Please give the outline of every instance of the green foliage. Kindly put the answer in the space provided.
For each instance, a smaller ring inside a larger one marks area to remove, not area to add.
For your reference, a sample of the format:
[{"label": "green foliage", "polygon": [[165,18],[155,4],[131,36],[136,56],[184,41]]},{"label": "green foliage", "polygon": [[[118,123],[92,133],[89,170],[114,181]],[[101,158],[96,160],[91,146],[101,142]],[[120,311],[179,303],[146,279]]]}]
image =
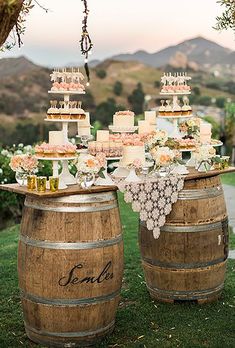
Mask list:
[{"label": "green foliage", "polygon": [[[0,228],[1,228],[7,225],[12,221],[14,223],[19,222],[21,215],[21,211],[22,207],[23,199],[22,197],[5,191],[0,191]],[[2,184],[11,183],[15,182],[15,173],[11,169],[9,165],[11,157],[12,157],[13,153],[19,154],[31,152],[31,147],[24,148],[20,143],[20,146],[14,146],[11,148],[6,149],[0,148],[0,183]]]},{"label": "green foliage", "polygon": [[115,99],[113,98],[108,98],[107,101],[101,103],[97,106],[95,116],[96,120],[98,120],[105,126],[107,126],[111,124],[113,115],[116,111],[125,109],[123,106],[119,105],[117,105]]},{"label": "green foliage", "polygon": [[155,82],[154,80],[154,88],[160,88],[161,84],[160,81],[156,80]]},{"label": "green foliage", "polygon": [[224,90],[232,94],[235,94],[235,82],[233,81],[229,81],[225,83],[224,86]]},{"label": "green foliage", "polygon": [[200,88],[198,86],[194,86],[196,87],[193,87],[192,92],[196,97],[197,95],[197,97],[201,95]]},{"label": "green foliage", "polygon": [[49,125],[45,123],[35,123],[35,124],[28,122],[17,122],[14,128],[9,128],[6,126],[0,126],[0,145],[8,146],[12,146],[12,142],[17,143],[15,144],[22,143],[29,145],[41,141],[48,138],[48,134],[49,130],[58,130],[56,124],[51,124]]},{"label": "green foliage", "polygon": [[216,17],[217,22],[215,27],[213,28],[220,31],[223,30],[232,29],[235,33],[235,1],[233,0],[218,0],[217,3],[224,7],[224,11],[221,15]]},{"label": "green foliage", "polygon": [[83,101],[84,109],[87,110],[92,111],[94,110],[96,106],[94,97],[90,91],[89,90],[85,92],[87,93],[83,96]]},{"label": "green foliage", "polygon": [[217,99],[216,97],[216,106],[220,108],[224,108],[226,102],[226,98],[222,97],[218,97]]},{"label": "green foliage", "polygon": [[120,96],[122,93],[123,89],[123,85],[120,81],[116,81],[113,87],[113,91],[115,95]]},{"label": "green foliage", "polygon": [[235,103],[227,103],[225,107],[225,131],[227,138],[227,142],[229,146],[235,145]]},{"label": "green foliage", "polygon": [[206,82],[205,87],[212,89],[219,90],[221,89],[221,84],[217,81],[212,81],[207,83]]},{"label": "green foliage", "polygon": [[96,120],[93,124],[93,129],[91,129],[92,135],[95,136],[97,132],[97,130],[103,129],[101,128],[103,127],[101,122],[98,120]]},{"label": "green foliage", "polygon": [[145,98],[145,94],[143,90],[142,85],[141,83],[138,83],[136,87],[133,91],[128,97],[128,101],[131,106],[132,111],[134,111],[134,113],[138,115],[143,113]]},{"label": "green foliage", "polygon": [[[20,221],[23,202],[23,198],[22,196],[0,190],[0,229],[10,224],[18,222]],[[20,145],[4,148],[0,147],[0,184],[15,183],[15,172],[12,171],[9,165],[11,157],[15,154],[33,154],[33,149],[31,145],[25,146],[22,144],[18,144]],[[49,177],[52,173],[52,166],[51,161],[44,161],[40,163],[38,174]]]},{"label": "green foliage", "polygon": [[211,123],[212,127],[212,137],[216,139],[219,139],[220,135],[220,124],[217,122],[215,120],[212,116],[205,116],[203,119],[208,122]]},{"label": "green foliage", "polygon": [[100,69],[96,70],[96,73],[97,77],[101,78],[99,79],[104,79],[107,75],[106,71],[103,69]]},{"label": "green foliage", "polygon": [[198,99],[198,103],[199,105],[210,106],[211,104],[211,97],[204,95],[206,96],[200,96]]}]

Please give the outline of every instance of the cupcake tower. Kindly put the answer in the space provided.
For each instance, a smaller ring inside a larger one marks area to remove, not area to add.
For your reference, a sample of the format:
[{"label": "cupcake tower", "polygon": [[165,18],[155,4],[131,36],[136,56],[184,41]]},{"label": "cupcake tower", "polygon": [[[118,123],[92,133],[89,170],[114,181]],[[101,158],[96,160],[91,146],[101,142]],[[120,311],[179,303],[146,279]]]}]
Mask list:
[{"label": "cupcake tower", "polygon": [[85,112],[82,108],[82,103],[77,101],[70,100],[70,96],[85,94],[85,87],[80,83],[84,78],[83,74],[79,70],[78,68],[72,68],[70,69],[64,68],[62,69],[55,69],[50,75],[52,83],[51,90],[47,93],[52,94],[56,94],[63,95],[63,101],[51,100],[50,103],[50,107],[47,112],[47,118],[44,120],[51,122],[62,122],[62,129],[65,135],[65,139],[68,139],[68,123],[77,122],[78,128],[78,135],[90,135],[90,127],[91,129],[89,113]]},{"label": "cupcake tower", "polygon": [[170,137],[179,138],[181,137],[178,127],[178,119],[192,117],[192,109],[189,104],[189,100],[187,96],[191,93],[191,87],[187,84],[192,78],[186,74],[188,73],[174,73],[176,74],[169,73],[165,73],[161,78],[162,87],[160,94],[166,97],[171,97],[168,99],[161,99],[161,105],[158,112],[158,117],[167,118],[172,118],[174,126],[174,130]]},{"label": "cupcake tower", "polygon": [[41,160],[51,160],[53,163],[53,176],[58,176],[59,162],[62,161],[62,171],[59,177],[59,188],[62,189],[67,188],[67,185],[77,184],[74,176],[69,172],[68,161],[76,158],[77,156],[76,145],[69,143],[68,136],[68,124],[71,122],[77,122],[78,126],[78,131],[85,129],[85,133],[90,133],[90,127],[89,113],[86,113],[81,107],[81,102],[70,100],[70,96],[85,93],[85,87],[79,82],[85,78],[79,70],[74,68],[70,69],[62,68],[64,69],[54,69],[51,75],[52,87],[48,94],[56,94],[63,95],[63,101],[51,100],[50,103],[50,107],[47,112],[47,117],[44,121],[53,122],[58,122],[62,123],[62,131],[49,132],[49,143],[44,143],[35,147],[36,157]]}]

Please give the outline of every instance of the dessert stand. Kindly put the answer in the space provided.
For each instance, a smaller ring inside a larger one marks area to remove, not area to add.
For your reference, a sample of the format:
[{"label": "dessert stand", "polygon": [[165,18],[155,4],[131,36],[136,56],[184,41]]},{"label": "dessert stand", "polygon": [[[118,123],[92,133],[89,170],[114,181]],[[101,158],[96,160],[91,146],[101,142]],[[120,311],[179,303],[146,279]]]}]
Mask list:
[{"label": "dessert stand", "polygon": [[115,184],[111,178],[107,171],[108,165],[108,161],[118,161],[122,158],[120,157],[106,157],[106,163],[105,168],[103,172],[104,178],[99,177],[96,181],[95,184],[99,186],[107,186],[111,185],[111,186],[115,185]]},{"label": "dessert stand", "polygon": [[[69,160],[73,160],[77,158],[77,156],[73,156],[65,158],[53,157],[55,158],[49,157],[43,157],[37,156],[35,157],[39,160],[43,160],[52,161],[53,176],[55,177],[59,177],[59,189],[65,189],[69,186],[66,185],[72,185],[77,183],[75,177],[69,172],[68,163]],[[60,175],[59,174],[59,164],[60,160],[62,163],[62,171]]]},{"label": "dessert stand", "polygon": [[[59,158],[41,157],[37,157],[38,159],[43,160],[48,160],[52,161],[53,165],[53,176],[58,176],[59,162],[60,160],[62,163],[62,171],[60,175],[59,176],[59,189],[62,189],[67,188],[67,185],[73,185],[77,183],[77,181],[75,177],[70,173],[68,165],[68,160],[72,160],[77,158],[77,156],[70,156],[72,157],[64,158]],[[68,124],[71,123],[76,123],[79,125],[80,121],[81,122],[85,120],[73,119],[58,119],[54,118],[52,119],[46,118],[45,121],[48,122],[54,122],[61,123],[62,125],[62,130],[64,137],[64,144],[68,143]],[[70,95],[78,95],[85,94],[85,92],[79,91],[65,91],[67,90],[55,91],[51,90],[47,92],[50,94],[56,94],[63,95],[64,99],[64,102],[68,103],[70,100]]]},{"label": "dessert stand", "polygon": [[[158,115],[159,118],[165,118],[172,119],[173,121],[174,129],[171,135],[170,136],[174,138],[181,138],[181,136],[178,127],[178,120],[181,119],[185,119],[193,117],[192,113],[191,115],[184,115],[168,116],[164,116]],[[168,93],[160,92],[160,95],[167,96],[172,96],[173,104],[173,108],[178,105],[178,96],[190,95],[192,93],[190,92],[172,93]]]}]

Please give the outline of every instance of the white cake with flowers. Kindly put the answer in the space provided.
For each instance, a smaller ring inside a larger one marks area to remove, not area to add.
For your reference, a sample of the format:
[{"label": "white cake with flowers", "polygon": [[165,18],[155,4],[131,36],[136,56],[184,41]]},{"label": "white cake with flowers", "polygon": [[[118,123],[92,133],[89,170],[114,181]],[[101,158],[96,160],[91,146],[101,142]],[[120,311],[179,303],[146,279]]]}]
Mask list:
[{"label": "white cake with flowers", "polygon": [[136,141],[132,142],[128,142],[124,143],[123,150],[123,156],[121,160],[121,166],[125,167],[130,165],[134,163],[137,159],[142,165],[145,163],[145,147],[144,142],[139,141]]},{"label": "white cake with flowers", "polygon": [[130,128],[134,127],[134,112],[128,110],[126,111],[120,111],[116,112],[113,116],[113,126],[116,128]]}]

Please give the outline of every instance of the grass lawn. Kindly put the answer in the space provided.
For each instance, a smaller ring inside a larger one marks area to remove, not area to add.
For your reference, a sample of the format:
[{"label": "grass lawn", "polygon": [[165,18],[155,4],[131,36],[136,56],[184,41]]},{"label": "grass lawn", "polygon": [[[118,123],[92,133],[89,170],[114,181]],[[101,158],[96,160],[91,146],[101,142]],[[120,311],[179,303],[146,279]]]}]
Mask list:
[{"label": "grass lawn", "polygon": [[231,185],[235,186],[235,173],[229,173],[221,175],[221,179],[223,184]]},{"label": "grass lawn", "polygon": [[[115,332],[94,348],[124,347],[129,348],[166,348],[170,347],[195,348],[207,347],[212,348],[235,348],[235,261],[229,260],[225,289],[221,298],[217,303],[200,306],[194,303],[163,304],[152,301],[147,293],[140,261],[140,257],[137,240],[138,215],[132,212],[131,208],[124,203],[120,195],[121,214],[124,231],[125,245],[125,271],[121,302],[117,315]],[[17,272],[16,268],[17,250],[17,242],[19,227],[16,226],[0,233],[1,284],[0,289],[1,308],[0,325],[0,348],[31,347],[39,347],[28,340],[24,332],[20,303],[17,285]]]}]

